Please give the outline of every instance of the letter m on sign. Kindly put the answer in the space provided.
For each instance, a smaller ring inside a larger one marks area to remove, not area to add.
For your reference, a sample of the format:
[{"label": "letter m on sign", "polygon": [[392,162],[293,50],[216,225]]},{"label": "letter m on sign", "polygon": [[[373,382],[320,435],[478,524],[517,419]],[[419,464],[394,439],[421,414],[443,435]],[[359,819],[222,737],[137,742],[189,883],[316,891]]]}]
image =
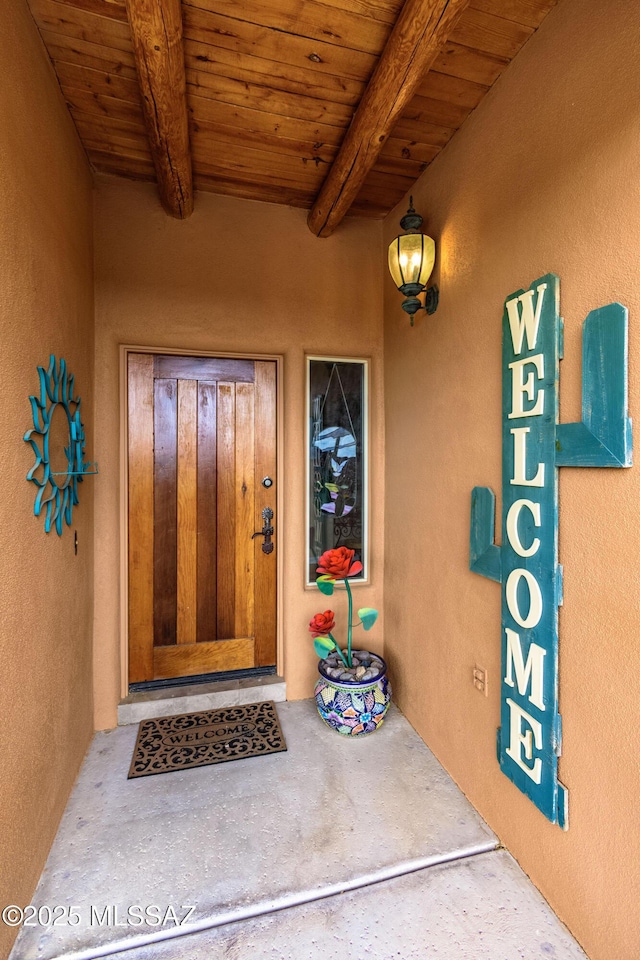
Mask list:
[{"label": "letter m on sign", "polygon": [[561,719],[558,707],[558,608],[562,601],[562,569],[558,561],[558,466],[629,467],[632,462],[632,437],[627,405],[627,309],[616,303],[590,312],[583,325],[582,377],[582,421],[565,425],[558,422],[558,384],[563,345],[563,322],[559,314],[559,278],[551,273],[505,299],[502,330],[503,376],[502,407],[503,441],[502,470],[502,546],[494,543],[495,495],[488,487],[474,487],[471,504],[470,570],[502,584],[502,624],[501,724],[498,733],[498,758],[502,771],[553,822],[568,828],[568,794],[558,779],[558,761],[561,751]]}]

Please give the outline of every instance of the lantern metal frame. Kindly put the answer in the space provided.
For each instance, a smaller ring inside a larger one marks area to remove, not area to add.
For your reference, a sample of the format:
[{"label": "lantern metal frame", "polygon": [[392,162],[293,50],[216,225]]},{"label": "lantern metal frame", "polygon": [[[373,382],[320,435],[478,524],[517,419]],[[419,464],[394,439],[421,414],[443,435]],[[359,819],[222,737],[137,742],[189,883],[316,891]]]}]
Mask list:
[{"label": "lantern metal frame", "polygon": [[[414,326],[414,316],[420,309],[424,309],[429,316],[436,312],[439,301],[439,287],[434,284],[430,286],[415,282],[403,282],[397,289],[406,297],[402,304],[402,309],[410,316],[410,325]],[[419,234],[424,237],[420,229],[423,222],[422,216],[416,212],[413,206],[413,197],[410,197],[409,211],[400,219],[400,226],[405,232],[404,236],[411,234]],[[425,301],[424,305],[418,300],[418,295],[425,292]],[[399,241],[403,235],[398,235],[389,246]],[[422,256],[424,256],[424,239],[422,245]],[[398,266],[402,277],[402,267]]]}]

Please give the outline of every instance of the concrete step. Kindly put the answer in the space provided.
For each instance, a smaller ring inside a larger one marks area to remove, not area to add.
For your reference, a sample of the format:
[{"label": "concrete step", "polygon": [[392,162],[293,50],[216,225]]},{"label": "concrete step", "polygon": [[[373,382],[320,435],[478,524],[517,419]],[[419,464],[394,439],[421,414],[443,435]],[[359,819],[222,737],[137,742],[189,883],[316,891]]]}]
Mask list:
[{"label": "concrete step", "polygon": [[124,960],[313,960],[320,956],[343,957],[353,960],[487,960],[587,960],[584,953],[510,855],[504,849],[448,862],[322,900],[176,938],[157,940],[117,956]]},{"label": "concrete step", "polygon": [[224,680],[192,685],[184,685],[150,691],[143,691],[132,693],[118,705],[118,725],[138,724],[143,720],[176,714],[187,713],[270,700],[277,702],[286,702],[286,684],[283,678],[278,676],[267,676],[235,680]]}]

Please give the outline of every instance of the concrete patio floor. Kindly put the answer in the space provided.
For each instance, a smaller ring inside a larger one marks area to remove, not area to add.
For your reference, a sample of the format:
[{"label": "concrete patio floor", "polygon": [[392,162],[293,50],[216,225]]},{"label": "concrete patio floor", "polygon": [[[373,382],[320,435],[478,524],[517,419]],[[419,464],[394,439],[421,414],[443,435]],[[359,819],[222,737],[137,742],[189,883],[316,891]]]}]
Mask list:
[{"label": "concrete patio floor", "polygon": [[241,957],[245,960],[304,960],[323,952],[367,960],[437,958],[456,960],[585,959],[583,952],[398,710],[394,708],[376,735],[350,742],[321,724],[312,701],[276,704],[288,752],[151,777],[126,780],[138,726],[127,726],[95,735],[33,899],[35,907],[60,905],[58,924],[22,927],[10,960],[55,960],[118,956],[126,960],[193,960]]}]

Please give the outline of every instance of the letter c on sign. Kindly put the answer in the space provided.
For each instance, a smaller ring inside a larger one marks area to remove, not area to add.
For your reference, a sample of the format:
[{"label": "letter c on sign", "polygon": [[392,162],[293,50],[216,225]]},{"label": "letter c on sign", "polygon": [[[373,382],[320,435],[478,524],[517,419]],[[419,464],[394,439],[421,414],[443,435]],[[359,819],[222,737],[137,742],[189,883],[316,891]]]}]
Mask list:
[{"label": "letter c on sign", "polygon": [[518,521],[520,512],[523,507],[527,507],[531,512],[536,527],[541,527],[541,517],[540,504],[526,499],[519,499],[513,503],[508,512],[506,522],[506,528],[509,541],[512,547],[517,554],[522,557],[529,557],[535,554],[540,546],[540,541],[538,537],[534,538],[530,547],[526,549],[521,543],[518,532]]},{"label": "letter c on sign", "polygon": [[[540,588],[533,574],[521,567],[510,572],[506,585],[506,597],[508,609],[516,622],[523,628],[534,628],[540,620],[542,613],[542,597]],[[527,617],[523,618],[518,607],[517,592],[519,583],[522,578],[526,580],[529,589],[530,599],[529,611]]]}]

